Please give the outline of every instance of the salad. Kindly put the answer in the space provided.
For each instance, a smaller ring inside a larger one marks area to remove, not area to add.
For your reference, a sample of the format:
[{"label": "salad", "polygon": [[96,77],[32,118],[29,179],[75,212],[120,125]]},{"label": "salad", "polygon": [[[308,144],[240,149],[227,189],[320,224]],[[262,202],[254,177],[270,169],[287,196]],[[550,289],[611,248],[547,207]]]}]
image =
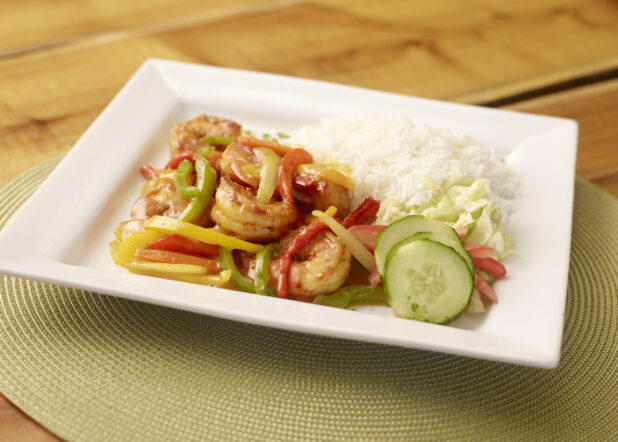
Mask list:
[{"label": "salad", "polygon": [[244,291],[258,295],[278,297],[342,308],[360,304],[390,305],[397,317],[443,324],[451,321],[465,312],[484,312],[484,302],[495,303],[498,299],[490,283],[507,274],[494,249],[486,244],[472,244],[466,239],[478,237],[486,215],[481,209],[477,214],[479,229],[464,232],[441,220],[446,210],[446,197],[423,209],[423,213],[408,215],[387,224],[375,224],[382,203],[369,195],[353,208],[352,193],[356,186],[350,168],[338,162],[318,163],[307,149],[284,144],[282,135],[255,137],[234,121],[210,115],[201,115],[172,127],[169,138],[170,160],[159,169],[146,164],[139,170],[146,180],[132,208],[130,219],[119,223],[109,250],[115,263],[133,273]]}]

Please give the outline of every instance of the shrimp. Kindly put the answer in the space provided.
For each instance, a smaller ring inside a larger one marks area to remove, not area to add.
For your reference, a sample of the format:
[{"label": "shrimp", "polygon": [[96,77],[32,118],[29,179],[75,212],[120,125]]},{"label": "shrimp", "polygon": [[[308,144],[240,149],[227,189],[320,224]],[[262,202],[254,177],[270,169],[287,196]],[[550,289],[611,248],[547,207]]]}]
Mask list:
[{"label": "shrimp", "polygon": [[341,185],[327,180],[328,179],[319,178],[307,173],[296,173],[294,179],[294,190],[296,198],[312,209],[325,210],[332,206],[336,207],[338,215],[344,217],[348,214],[351,208],[351,197],[348,189]]},{"label": "shrimp", "polygon": [[277,240],[287,232],[297,220],[297,214],[295,206],[273,199],[267,203],[262,203],[257,200],[255,193],[252,189],[246,188],[223,175],[215,195],[215,203],[211,215],[215,223],[221,228],[244,240],[264,242]]},{"label": "shrimp", "polygon": [[[306,297],[332,293],[339,289],[345,282],[349,274],[351,266],[351,253],[343,243],[332,232],[326,231],[320,233],[310,242],[303,249],[297,257],[300,261],[294,260],[291,265],[289,276],[289,295]],[[280,262],[278,258],[271,262],[270,270],[271,274],[271,282],[274,286],[278,278]],[[283,251],[296,235],[297,232],[291,232],[280,241],[279,252]]]},{"label": "shrimp", "polygon": [[[141,196],[133,203],[131,214],[132,219],[137,220],[146,220],[152,216],[159,215],[176,218],[181,215],[190,202],[190,199],[184,198],[179,194],[174,183],[176,174],[176,170],[161,170],[154,171],[155,177],[150,179],[143,187],[141,191]],[[211,208],[214,203],[214,198],[207,208],[193,223],[197,225],[206,227],[212,225],[212,221],[210,217]]]},{"label": "shrimp", "polygon": [[221,157],[220,163],[221,173],[237,182],[248,185],[253,188],[258,188],[259,184],[259,177],[250,174],[243,170],[243,166],[255,165],[259,162],[252,149],[236,142],[232,142],[225,149]]},{"label": "shrimp", "polygon": [[137,219],[146,220],[151,217],[157,215],[161,215],[173,217],[177,217],[187,207],[189,200],[182,197],[176,190],[174,185],[170,183],[164,183],[163,185],[147,192],[139,197],[135,202],[132,207],[131,215],[133,219]]},{"label": "shrimp", "polygon": [[348,190],[344,186],[324,180],[318,181],[318,182],[316,191],[313,194],[313,200],[314,208],[320,210],[325,210],[332,206],[337,207],[339,215],[343,217],[347,215],[351,208],[351,198]]},{"label": "shrimp", "polygon": [[237,137],[241,135],[241,125],[233,121],[215,116],[205,115],[201,115],[190,120],[177,124],[170,133],[169,142],[171,154],[175,155],[182,151],[190,150],[195,151],[208,143],[201,142],[201,139],[206,136]]}]

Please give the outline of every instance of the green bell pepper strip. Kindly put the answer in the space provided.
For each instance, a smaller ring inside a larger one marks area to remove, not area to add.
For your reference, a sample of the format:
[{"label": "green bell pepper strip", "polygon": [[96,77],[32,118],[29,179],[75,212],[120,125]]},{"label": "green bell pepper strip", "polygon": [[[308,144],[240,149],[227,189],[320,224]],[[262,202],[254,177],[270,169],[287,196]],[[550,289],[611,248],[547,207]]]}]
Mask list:
[{"label": "green bell pepper strip", "polygon": [[178,219],[189,223],[194,221],[206,208],[214,192],[216,184],[217,174],[208,161],[202,156],[198,154],[195,163],[195,169],[197,173],[197,178],[196,182],[197,194],[191,201],[184,211],[180,215]]},{"label": "green bell pepper strip", "polygon": [[315,298],[314,303],[317,304],[341,308],[347,308],[351,305],[356,304],[382,304],[387,305],[382,288],[375,288],[368,286],[348,286],[340,289],[332,295],[320,295]]},{"label": "green bell pepper strip", "polygon": [[204,143],[208,143],[213,145],[222,146],[226,146],[233,142],[236,138],[237,137],[227,137],[221,136],[207,135],[200,139],[200,142]]},{"label": "green bell pepper strip", "polygon": [[184,198],[195,198],[198,193],[197,186],[188,186],[188,180],[189,176],[194,169],[193,163],[188,160],[184,160],[179,163],[177,168],[175,180],[175,186],[178,193]]},{"label": "green bell pepper strip", "polygon": [[274,243],[271,243],[259,250],[256,255],[255,266],[255,279],[254,283],[255,291],[259,295],[276,296],[276,290],[273,286],[269,285],[270,275],[270,265]]},{"label": "green bell pepper strip", "polygon": [[219,261],[222,268],[231,271],[231,281],[240,289],[247,292],[251,293],[255,293],[255,286],[254,281],[247,277],[241,274],[235,265],[231,250],[223,247],[220,247]]},{"label": "green bell pepper strip", "polygon": [[211,145],[209,146],[202,147],[196,150],[196,154],[197,153],[205,157],[209,156],[210,154],[214,152],[215,148],[215,147]]}]

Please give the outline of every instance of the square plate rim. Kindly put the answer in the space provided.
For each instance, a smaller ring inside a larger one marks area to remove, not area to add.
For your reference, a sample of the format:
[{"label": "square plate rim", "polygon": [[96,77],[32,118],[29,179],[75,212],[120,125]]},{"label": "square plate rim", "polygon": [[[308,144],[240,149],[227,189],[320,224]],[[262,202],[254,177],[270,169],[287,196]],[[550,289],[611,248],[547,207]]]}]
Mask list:
[{"label": "square plate rim", "polygon": [[[59,174],[71,161],[72,155],[79,149],[85,149],[85,142],[100,125],[105,116],[130,96],[132,90],[146,72],[155,71],[173,92],[178,93],[170,83],[170,73],[166,69],[207,71],[220,75],[232,73],[257,79],[267,78],[271,81],[285,80],[294,85],[310,84],[314,87],[325,87],[357,93],[364,93],[451,108],[512,115],[521,115],[529,118],[555,123],[557,129],[570,131],[574,137],[570,154],[574,160],[577,144],[577,123],[572,120],[555,117],[533,115],[506,110],[480,108],[476,106],[402,95],[392,93],[273,74],[210,66],[158,59],[148,59],[136,72],[86,131],[50,176],[27,202],[12,217],[0,233],[0,272],[36,280],[138,300],[245,322],[303,332],[442,352],[547,368],[554,368],[559,362],[560,343],[548,354],[517,348],[517,342],[509,342],[512,351],[496,353],[486,352],[467,345],[461,345],[455,348],[447,342],[435,341],[428,343],[407,340],[401,335],[400,339],[368,336],[364,334],[351,334],[339,329],[335,335],[305,324],[295,327],[286,322],[266,321],[262,318],[248,317],[235,312],[223,311],[193,304],[188,300],[181,302],[163,299],[151,299],[140,289],[111,285],[100,279],[100,271],[90,268],[72,266],[62,262],[39,260],[13,260],[2,254],[3,245],[26,206],[53,181],[54,174]],[[407,324],[404,328],[421,331],[427,327],[439,327],[432,332],[447,338],[453,333],[446,330],[456,330],[455,334],[480,334],[476,331],[457,329],[410,321],[399,321]],[[566,278],[563,279],[564,296],[559,307],[561,319],[559,337],[561,341],[566,297]],[[174,281],[163,281],[165,286],[177,288],[190,292],[191,285]],[[359,315],[359,312],[337,311],[322,313],[328,315]],[[572,225],[572,199],[573,189],[566,189],[571,195],[570,215],[568,228],[569,238]],[[254,296],[257,303],[274,301]],[[138,275],[129,275],[131,279],[145,278]],[[302,303],[297,307],[285,307],[297,311]],[[568,276],[568,256],[567,252],[566,270]],[[70,276],[77,271],[78,279]],[[364,315],[371,323],[371,315]],[[98,281],[97,285],[87,281]],[[310,308],[324,308],[318,305]]]}]

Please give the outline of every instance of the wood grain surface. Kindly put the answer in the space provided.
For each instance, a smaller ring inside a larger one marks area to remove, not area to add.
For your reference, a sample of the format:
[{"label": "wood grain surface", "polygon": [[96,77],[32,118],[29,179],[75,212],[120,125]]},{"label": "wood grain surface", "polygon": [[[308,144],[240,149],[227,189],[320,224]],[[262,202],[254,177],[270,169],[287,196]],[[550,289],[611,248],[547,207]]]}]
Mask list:
[{"label": "wood grain surface", "polygon": [[[297,76],[400,93],[571,118],[580,124],[577,173],[618,196],[618,3],[610,0],[524,0],[516,2],[481,0],[454,1],[303,0],[211,0],[151,1],[7,0],[0,4],[0,187],[43,160],[68,151],[143,61],[153,57]],[[33,441],[58,440],[0,395],[0,440]]]}]

